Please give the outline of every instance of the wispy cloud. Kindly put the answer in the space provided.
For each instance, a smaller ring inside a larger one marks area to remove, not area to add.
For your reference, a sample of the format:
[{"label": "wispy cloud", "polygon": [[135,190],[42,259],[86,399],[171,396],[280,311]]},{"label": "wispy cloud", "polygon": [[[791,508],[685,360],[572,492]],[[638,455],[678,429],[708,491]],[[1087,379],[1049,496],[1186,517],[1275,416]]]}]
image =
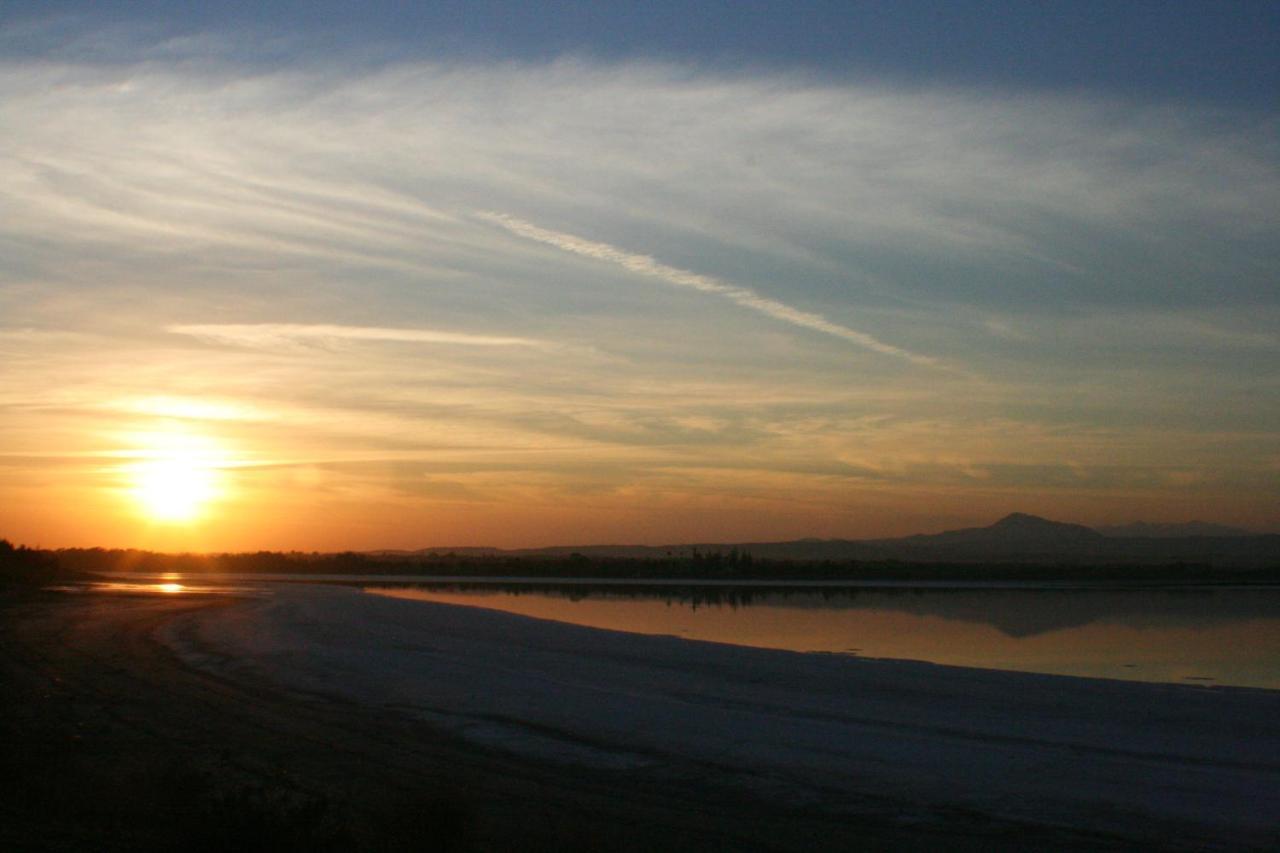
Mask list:
[{"label": "wispy cloud", "polygon": [[260,348],[295,345],[302,342],[354,341],[398,342],[486,347],[532,347],[545,346],[543,342],[527,338],[483,335],[434,330],[318,324],[196,324],[192,325],[171,325],[165,328],[170,333],[193,336],[208,342]]},{"label": "wispy cloud", "polygon": [[[1274,281],[1280,163],[1274,114],[1208,112],[1197,104],[1120,102],[1050,92],[902,89],[858,79],[815,81],[760,69],[726,73],[666,64],[426,62],[244,66],[235,45],[201,44],[182,57],[162,46],[144,53],[64,50],[59,61],[0,61],[0,191],[14,215],[0,218],[0,445],[8,455],[127,451],[130,431],[155,423],[209,431],[250,461],[303,460],[332,496],[418,488],[432,476],[458,480],[490,500],[488,528],[502,541],[626,537],[638,518],[665,539],[740,500],[742,535],[850,535],[909,518],[952,493],[954,517],[1034,506],[1031,482],[1078,494],[1082,520],[1105,495],[1157,494],[1168,459],[1208,476],[1225,514],[1271,528],[1280,405],[1274,357],[1280,308]],[[21,494],[7,477],[0,506],[53,517],[76,505],[33,466]],[[398,491],[395,511],[362,516],[372,530],[424,530]],[[1104,471],[1126,466],[1155,470],[1151,477],[1067,478],[1054,465]],[[314,485],[281,473],[276,495],[286,504]],[[279,514],[262,512],[264,545],[281,546]],[[814,529],[813,499],[849,527]],[[589,490],[589,515],[565,512],[562,498]],[[1200,504],[1165,502],[1166,512],[1191,518]],[[481,516],[455,515],[447,523],[480,531]],[[78,512],[67,536],[90,537]],[[878,472],[851,488],[849,472]]]},{"label": "wispy cloud", "polygon": [[664,264],[649,256],[629,252],[614,246],[543,228],[506,214],[491,212],[477,212],[477,217],[500,226],[519,236],[547,244],[567,252],[615,264],[635,273],[661,279],[671,284],[721,296],[739,305],[778,320],[845,340],[875,352],[904,359],[917,364],[934,367],[942,366],[936,359],[915,353],[880,340],[871,335],[833,322],[819,314],[802,310],[717,278]]}]

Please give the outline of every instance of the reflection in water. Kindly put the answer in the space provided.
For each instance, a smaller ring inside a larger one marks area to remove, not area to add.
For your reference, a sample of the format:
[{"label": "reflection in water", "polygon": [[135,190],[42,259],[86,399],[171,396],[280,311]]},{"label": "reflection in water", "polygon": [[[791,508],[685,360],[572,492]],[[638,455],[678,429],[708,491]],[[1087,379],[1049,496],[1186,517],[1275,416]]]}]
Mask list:
[{"label": "reflection in water", "polygon": [[53,591],[79,593],[93,593],[172,596],[177,595],[231,595],[240,596],[265,594],[266,590],[262,585],[241,585],[167,581],[105,581],[53,586],[48,588]]},{"label": "reflection in water", "polygon": [[613,629],[774,648],[929,661],[943,664],[1141,680],[1280,688],[1280,588],[1089,589],[876,589],[768,590],[741,588],[613,587],[604,588],[525,585],[500,588],[462,584],[368,588],[368,592],[492,608],[531,616]]}]

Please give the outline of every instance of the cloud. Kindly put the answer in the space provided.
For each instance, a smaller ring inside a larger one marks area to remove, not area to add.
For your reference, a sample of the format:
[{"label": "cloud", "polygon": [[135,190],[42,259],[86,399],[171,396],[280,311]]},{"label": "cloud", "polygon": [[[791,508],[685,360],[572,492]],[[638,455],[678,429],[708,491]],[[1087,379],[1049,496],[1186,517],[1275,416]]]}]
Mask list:
[{"label": "cloud", "polygon": [[805,311],[716,278],[663,264],[648,256],[628,252],[605,243],[591,241],[572,235],[549,230],[505,214],[490,212],[477,212],[476,217],[500,226],[522,237],[547,244],[567,252],[615,264],[635,273],[661,279],[671,284],[721,296],[739,305],[778,320],[845,340],[877,353],[904,359],[916,364],[934,367],[940,366],[937,360],[886,343],[870,335],[833,322],[819,314]]},{"label": "cloud", "polygon": [[[455,213],[475,209],[511,211],[582,234],[597,221],[664,256],[652,233],[677,236],[716,269],[726,253],[801,268],[800,283],[824,275],[885,297],[1044,302],[1044,298],[1214,303],[1271,294],[1278,172],[1275,122],[1246,115],[1212,115],[1196,109],[983,92],[902,90],[859,84],[816,84],[764,73],[723,76],[674,66],[555,63],[524,66],[414,62],[374,69],[325,66],[291,73],[241,70],[232,58],[220,63],[211,47],[200,62],[0,65],[0,122],[6,127],[0,188],[17,212],[5,230],[31,240],[0,262],[38,261],[36,246],[66,247],[72,258],[111,245],[156,253],[217,247],[213,262],[314,264],[371,267],[389,273],[437,278],[490,265],[493,245]],[[804,289],[774,274],[778,289]]]},{"label": "cloud", "polygon": [[[247,64],[210,42],[191,62],[153,51],[139,63],[64,50],[56,59],[0,61],[0,191],[13,215],[0,218],[0,444],[12,454],[119,445],[129,419],[197,420],[263,460],[412,456],[466,475],[505,463],[538,474],[528,491],[583,482],[627,485],[655,470],[753,466],[797,472],[788,495],[828,489],[835,507],[858,490],[823,479],[849,469],[911,472],[912,504],[928,505],[931,486],[959,482],[944,466],[1001,477],[1006,465],[1182,465],[1235,477],[1234,506],[1274,504],[1244,473],[1277,456],[1275,328],[1280,328],[1275,235],[1280,227],[1280,149],[1274,116],[1209,110],[1193,103],[1111,103],[1084,95],[892,87],[859,80],[817,81],[760,69],[721,74],[691,65],[587,62],[503,64],[433,61],[353,65],[329,56],[298,65]],[[246,417],[185,404],[185,400],[222,401]],[[963,366],[964,382],[913,366]],[[146,400],[129,411],[102,411],[101,400]],[[781,494],[779,478],[761,473],[759,492]],[[704,488],[729,491],[718,473]]]},{"label": "cloud", "polygon": [[294,345],[302,342],[365,341],[455,345],[473,347],[544,347],[543,342],[527,338],[481,335],[435,330],[312,324],[196,324],[192,325],[169,325],[165,330],[172,333],[192,336],[208,342],[258,348],[267,348]]}]

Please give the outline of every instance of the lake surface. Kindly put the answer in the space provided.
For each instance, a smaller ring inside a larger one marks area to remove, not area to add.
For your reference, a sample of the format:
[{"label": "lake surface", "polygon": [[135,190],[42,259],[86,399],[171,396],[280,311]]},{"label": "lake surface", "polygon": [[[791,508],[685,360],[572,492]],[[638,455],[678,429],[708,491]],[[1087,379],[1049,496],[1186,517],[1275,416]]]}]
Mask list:
[{"label": "lake surface", "polygon": [[1145,681],[1280,689],[1280,587],[1165,586],[1137,588],[1122,585],[1054,583],[1020,583],[786,582],[492,578],[438,578],[428,582],[413,576],[219,574],[200,575],[131,573],[80,588],[114,593],[269,595],[273,584],[285,582],[325,582],[359,586],[368,593],[486,608],[606,629],[788,650],[923,661],[949,665]]},{"label": "lake surface", "polygon": [[609,629],[781,649],[928,661],[940,664],[1145,681],[1280,688],[1280,587],[1117,589],[1019,587],[965,588],[785,588],[726,586],[584,585],[569,586],[451,584],[368,586],[367,593],[479,607]]}]

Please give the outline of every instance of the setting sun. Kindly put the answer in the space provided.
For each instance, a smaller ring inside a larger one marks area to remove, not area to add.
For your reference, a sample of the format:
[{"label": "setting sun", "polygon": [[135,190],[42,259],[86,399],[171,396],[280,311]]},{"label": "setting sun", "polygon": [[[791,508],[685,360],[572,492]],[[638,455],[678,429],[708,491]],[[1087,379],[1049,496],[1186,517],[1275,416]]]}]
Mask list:
[{"label": "setting sun", "polygon": [[136,470],[135,496],[148,515],[155,519],[165,521],[189,521],[196,517],[213,492],[214,472],[188,459],[163,459],[143,464]]},{"label": "setting sun", "polygon": [[219,494],[222,479],[220,450],[209,440],[202,437],[177,433],[147,436],[146,443],[151,446],[144,452],[144,458],[129,469],[130,494],[147,517],[158,522],[180,523],[198,520],[206,511],[210,501]]}]

